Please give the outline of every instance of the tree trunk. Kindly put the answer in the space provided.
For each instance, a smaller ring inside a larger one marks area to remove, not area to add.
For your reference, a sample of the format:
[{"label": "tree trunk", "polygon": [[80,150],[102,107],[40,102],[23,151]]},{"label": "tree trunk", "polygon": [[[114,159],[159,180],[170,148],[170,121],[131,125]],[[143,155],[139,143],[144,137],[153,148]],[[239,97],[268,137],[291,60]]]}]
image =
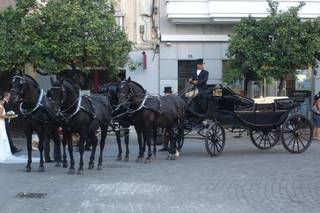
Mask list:
[{"label": "tree trunk", "polygon": [[284,79],[282,76],[280,79],[280,83],[279,83],[277,96],[282,96],[282,92],[284,87]]},{"label": "tree trunk", "polygon": [[248,91],[248,86],[249,78],[246,76],[244,76],[244,95],[245,97],[248,93],[248,92],[247,89]]}]

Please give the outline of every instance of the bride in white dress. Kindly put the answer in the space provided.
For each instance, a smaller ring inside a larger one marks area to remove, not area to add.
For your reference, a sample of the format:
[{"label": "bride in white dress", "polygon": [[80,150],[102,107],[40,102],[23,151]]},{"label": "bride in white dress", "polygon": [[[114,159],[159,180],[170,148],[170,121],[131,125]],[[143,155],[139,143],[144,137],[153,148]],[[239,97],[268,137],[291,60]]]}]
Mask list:
[{"label": "bride in white dress", "polygon": [[[21,156],[15,156],[11,154],[10,146],[9,143],[6,132],[5,123],[5,119],[7,119],[11,117],[7,116],[5,110],[3,106],[4,100],[0,101],[0,163],[26,163],[27,161],[27,157]],[[35,160],[37,159],[33,159],[31,160]]]}]

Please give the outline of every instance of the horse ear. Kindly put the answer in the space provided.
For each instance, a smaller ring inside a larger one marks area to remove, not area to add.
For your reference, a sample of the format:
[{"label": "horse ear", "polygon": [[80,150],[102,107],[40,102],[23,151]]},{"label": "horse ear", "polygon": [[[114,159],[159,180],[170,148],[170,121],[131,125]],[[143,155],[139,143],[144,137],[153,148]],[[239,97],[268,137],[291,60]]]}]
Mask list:
[{"label": "horse ear", "polygon": [[129,83],[131,81],[131,77],[129,77],[128,79]]},{"label": "horse ear", "polygon": [[21,76],[21,72],[18,68],[15,73],[15,76]]},{"label": "horse ear", "polygon": [[54,81],[52,76],[50,76],[50,81],[52,86],[54,86]]}]

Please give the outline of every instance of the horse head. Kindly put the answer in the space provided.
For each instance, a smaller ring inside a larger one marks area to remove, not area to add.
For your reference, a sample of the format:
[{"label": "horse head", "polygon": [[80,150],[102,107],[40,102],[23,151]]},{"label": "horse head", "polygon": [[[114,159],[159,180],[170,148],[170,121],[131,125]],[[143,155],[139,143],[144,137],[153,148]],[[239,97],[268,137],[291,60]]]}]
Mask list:
[{"label": "horse head", "polygon": [[11,86],[10,95],[11,93],[10,99],[15,103],[19,102],[22,100],[24,91],[26,86],[26,80],[21,72],[17,70],[11,81]]},{"label": "horse head", "polygon": [[143,100],[144,97],[146,93],[145,89],[139,84],[137,82],[133,81],[132,82],[130,78],[129,79],[121,82],[120,85],[119,100],[119,104],[138,103]]},{"label": "horse head", "polygon": [[65,79],[61,81],[54,81],[51,78],[51,82],[53,86],[50,90],[47,91],[47,100],[46,107],[51,111],[57,116],[61,114],[64,109],[67,108],[75,102],[79,95],[79,88],[76,86],[70,81],[66,79]]},{"label": "horse head", "polygon": [[47,92],[46,98],[47,96],[46,108],[47,108],[56,116],[58,116],[59,115],[61,111],[61,107],[64,101],[64,88],[61,86],[57,86],[53,87],[49,90]]}]

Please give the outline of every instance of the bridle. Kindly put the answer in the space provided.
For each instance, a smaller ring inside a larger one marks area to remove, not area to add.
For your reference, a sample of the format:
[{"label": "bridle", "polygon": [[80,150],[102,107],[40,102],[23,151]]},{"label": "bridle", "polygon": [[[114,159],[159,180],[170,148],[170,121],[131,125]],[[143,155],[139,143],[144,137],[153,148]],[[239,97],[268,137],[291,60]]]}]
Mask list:
[{"label": "bridle", "polygon": [[23,104],[24,102],[28,102],[32,103],[35,101],[31,101],[25,100],[20,96],[22,96],[24,92],[24,88],[23,88],[26,82],[25,78],[21,76],[16,76],[18,75],[14,76],[13,77],[13,81],[16,79],[21,79],[19,80],[23,81],[18,83],[22,85],[22,88],[18,90],[19,89],[13,88],[11,88],[11,92],[12,90],[18,96],[19,100],[19,102],[21,102],[19,106],[19,110],[22,115],[26,116],[31,114],[41,107],[42,106],[44,106],[41,103],[43,99],[43,90],[38,88],[40,90],[40,94],[36,102],[36,106],[31,109],[25,109],[23,108]]},{"label": "bridle", "polygon": [[[52,88],[59,89],[60,89],[62,93],[62,97],[63,97],[60,102],[59,105],[61,105],[61,106],[56,114],[59,118],[60,117],[65,120],[68,120],[75,116],[81,109],[85,109],[81,106],[82,98],[83,94],[82,96],[80,89],[78,89],[78,93],[77,97],[72,104],[65,109],[62,109],[62,106],[66,101],[66,96],[64,88],[62,84],[61,87],[54,87]],[[76,109],[72,112],[69,113],[70,110],[75,107],[76,105]],[[55,102],[54,100],[53,102]]]},{"label": "bridle", "polygon": [[22,102],[23,100],[22,95],[24,91],[24,87],[23,89],[25,82],[26,82],[24,77],[15,75],[16,76],[11,77],[14,79],[11,81],[15,81],[16,79],[20,79],[20,80],[19,84],[23,87],[21,89],[11,88],[11,92],[12,90],[11,94],[13,91],[18,97],[18,102]]}]

